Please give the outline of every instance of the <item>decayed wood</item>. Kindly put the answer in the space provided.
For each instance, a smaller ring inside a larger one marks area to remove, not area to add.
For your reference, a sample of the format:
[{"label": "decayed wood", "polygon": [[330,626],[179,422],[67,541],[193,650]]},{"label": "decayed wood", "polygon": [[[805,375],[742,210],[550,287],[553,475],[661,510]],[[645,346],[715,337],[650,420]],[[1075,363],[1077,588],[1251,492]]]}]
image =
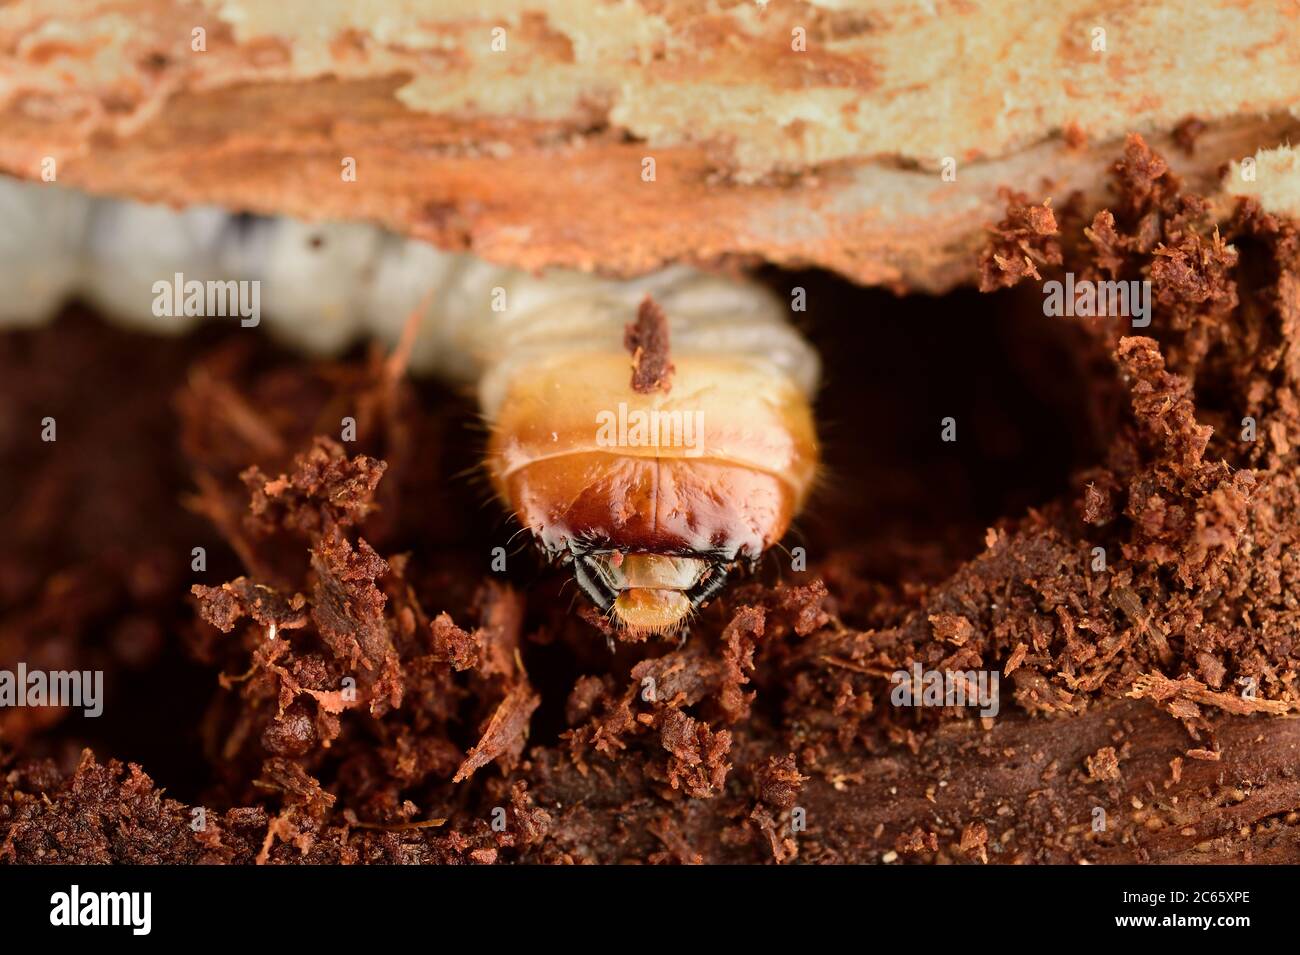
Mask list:
[{"label": "decayed wood", "polygon": [[[901,749],[873,757],[860,752],[829,759],[805,783],[796,803],[804,810],[807,830],[791,834],[788,813],[779,822],[782,837],[794,839],[798,862],[854,862],[1125,863],[1294,863],[1300,860],[1300,718],[1220,718],[1213,727],[1219,760],[1188,756],[1209,742],[1191,740],[1180,723],[1143,702],[1121,701],[1094,706],[1081,715],[1052,720],[1008,713],[987,731],[975,720],[961,721],[923,738],[917,754]],[[533,794],[555,819],[544,851],[607,862],[641,858],[667,850],[664,832],[676,833],[706,862],[771,859],[766,840],[743,842],[719,839],[720,828],[746,818],[744,800],[682,800],[673,808],[653,800],[624,805],[638,788],[593,769],[584,777],[559,753],[538,753],[543,783]],[[1104,830],[1094,831],[1099,809],[1104,812]],[[623,843],[607,838],[610,832],[624,832]]]},{"label": "decayed wood", "polygon": [[[513,0],[484,11],[476,1],[360,8],[343,2],[211,0],[21,0],[0,10],[0,170],[35,179],[54,165],[60,183],[174,203],[208,202],[308,218],[361,218],[494,260],[534,268],[559,265],[634,274],[673,260],[815,264],[864,282],[935,291],[969,279],[983,227],[1000,216],[1004,185],[1062,202],[1077,189],[1095,206],[1105,199],[1106,170],[1124,133],[1140,131],[1204,192],[1212,191],[1221,165],[1297,135],[1287,110],[1300,96],[1300,48],[1286,2],[1217,7],[1185,0],[1136,5],[988,0],[933,8],[899,0],[702,7],[684,0],[637,4]],[[1170,131],[1191,115],[1204,126],[1192,156],[1172,147]],[[943,179],[945,157],[956,161],[954,181]],[[343,179],[342,163],[356,162],[356,181]]]},{"label": "decayed wood", "polygon": [[[439,14],[356,22],[345,4],[283,0],[241,21],[238,2],[32,0],[0,6],[0,170],[33,179],[51,171],[60,184],[172,203],[211,203],[309,218],[356,218],[526,268],[562,265],[633,274],[673,260],[816,264],[863,282],[934,291],[971,278],[984,224],[999,217],[1001,186],[1062,200],[1077,189],[1088,207],[1105,200],[1105,172],[1123,132],[1141,130],[1198,191],[1212,191],[1222,162],[1298,136],[1287,109],[1300,99],[1300,47],[1284,3],[1210,8],[1195,0],[1101,6],[1076,0],[1044,6],[985,0],[929,13],[913,4],[770,5],[699,14],[694,3],[663,2],[594,12],[587,3],[501,3],[508,46],[492,51],[492,17],[477,3],[440,3]],[[798,794],[808,830],[791,836],[801,861],[1300,861],[1300,720],[1222,717],[1214,726],[1217,761],[1188,755],[1210,747],[1143,702],[1113,702],[1058,721],[1008,714],[987,731],[970,721],[922,737],[919,750],[827,757]],[[745,795],[662,803],[621,778],[581,773],[557,750],[537,750],[535,799],[553,816],[552,836],[538,852],[612,861],[690,846],[705,862],[769,858],[767,843],[719,837],[748,818]],[[1172,142],[1174,126],[1193,114],[1205,125],[1189,154]],[[737,764],[777,754],[740,739]],[[1106,28],[1107,51],[1091,49],[1094,28]],[[803,27],[807,50],[791,49],[792,32]],[[942,178],[944,157],[956,159],[954,181]]]}]

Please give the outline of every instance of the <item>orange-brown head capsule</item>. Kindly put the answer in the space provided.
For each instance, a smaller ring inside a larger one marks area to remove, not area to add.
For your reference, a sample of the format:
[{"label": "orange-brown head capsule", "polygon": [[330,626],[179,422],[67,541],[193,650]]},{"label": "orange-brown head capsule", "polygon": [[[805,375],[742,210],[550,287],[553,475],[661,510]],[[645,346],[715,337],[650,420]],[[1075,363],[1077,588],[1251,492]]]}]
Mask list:
[{"label": "orange-brown head capsule", "polygon": [[754,561],[782,537],[811,487],[818,459],[809,396],[817,365],[811,351],[783,321],[777,305],[759,288],[740,286],[750,299],[736,314],[713,314],[708,307],[734,305],[735,287],[719,296],[721,279],[703,279],[691,273],[694,295],[665,295],[664,308],[672,325],[674,374],[670,390],[639,393],[631,387],[628,356],[618,338],[636,306],[612,299],[585,313],[583,336],[557,335],[553,347],[530,348],[487,375],[480,393],[493,424],[487,464],[497,491],[550,556],[572,562],[576,580],[586,594],[621,626],[635,633],[672,631],[721,587],[734,564]]}]

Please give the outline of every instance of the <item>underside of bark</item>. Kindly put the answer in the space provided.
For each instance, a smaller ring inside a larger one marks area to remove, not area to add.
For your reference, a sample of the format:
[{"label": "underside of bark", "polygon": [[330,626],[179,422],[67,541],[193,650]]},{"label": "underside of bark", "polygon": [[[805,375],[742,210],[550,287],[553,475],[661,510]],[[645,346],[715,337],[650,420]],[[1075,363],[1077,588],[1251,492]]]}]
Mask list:
[{"label": "underside of bark", "polygon": [[[175,205],[202,203],[310,219],[365,219],[438,244],[532,270],[557,265],[629,276],[669,263],[813,265],[860,282],[935,293],[974,279],[973,254],[1001,211],[1003,187],[1063,205],[1076,193],[1087,215],[1107,201],[1105,165],[1126,132],[1142,132],[1200,194],[1212,195],[1225,164],[1295,138],[1300,128],[1287,111],[1300,95],[1300,75],[1286,17],[1262,4],[1231,13],[1168,0],[1103,19],[1079,1],[1035,9],[988,0],[930,19],[911,4],[861,3],[832,11],[810,4],[735,7],[709,16],[687,3],[624,6],[610,23],[583,13],[585,4],[518,4],[518,10],[489,23],[473,4],[439,4],[439,13],[354,21],[346,6],[282,3],[272,8],[175,0],[69,4],[51,33],[58,4],[10,4],[0,18],[0,172]],[[1006,42],[987,50],[971,42],[996,21]]]}]

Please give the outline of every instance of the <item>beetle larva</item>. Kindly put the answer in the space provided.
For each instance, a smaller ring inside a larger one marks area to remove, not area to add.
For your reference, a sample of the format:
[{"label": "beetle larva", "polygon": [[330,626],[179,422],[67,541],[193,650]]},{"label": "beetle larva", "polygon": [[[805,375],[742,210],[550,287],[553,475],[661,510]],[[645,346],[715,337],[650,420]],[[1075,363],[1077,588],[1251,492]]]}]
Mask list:
[{"label": "beetle larva", "polygon": [[[31,321],[69,295],[81,295],[120,319],[158,329],[185,327],[212,307],[210,297],[190,315],[157,305],[184,298],[172,284],[258,282],[271,330],[309,349],[337,349],[362,333],[395,342],[411,310],[425,300],[410,367],[474,384],[490,432],[484,463],[498,494],[550,558],[570,563],[581,590],[631,634],[671,631],[723,586],[732,567],[752,562],[782,537],[812,485],[818,454],[809,402],[819,374],[816,354],[788,324],[781,304],[758,284],[677,267],[626,282],[567,272],[533,276],[356,224],[308,224],[285,219],[238,216],[205,207],[180,211],[84,196],[53,187],[0,182],[1,244],[13,293],[0,300],[0,318]],[[674,373],[668,389],[634,390],[624,334],[647,297],[666,315]]]}]

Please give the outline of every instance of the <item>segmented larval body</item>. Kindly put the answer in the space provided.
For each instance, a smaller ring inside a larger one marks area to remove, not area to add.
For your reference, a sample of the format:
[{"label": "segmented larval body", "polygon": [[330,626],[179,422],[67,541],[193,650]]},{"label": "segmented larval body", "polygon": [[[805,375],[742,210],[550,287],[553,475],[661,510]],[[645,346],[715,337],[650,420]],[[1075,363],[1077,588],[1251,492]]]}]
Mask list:
[{"label": "segmented larval body", "polygon": [[[244,216],[202,206],[183,210],[91,197],[54,186],[0,180],[0,252],[3,274],[0,319],[7,323],[40,321],[71,296],[84,298],[122,322],[162,332],[178,332],[207,317],[167,308],[185,283],[255,283],[256,304],[274,334],[310,351],[334,351],[363,336],[395,343],[414,308],[422,307],[409,366],[474,386],[490,432],[484,464],[498,494],[550,557],[571,563],[580,587],[621,625],[636,631],[670,631],[724,585],[730,567],[754,560],[781,538],[812,486],[818,455],[810,403],[819,376],[816,354],[788,323],[784,304],[755,283],[679,267],[624,282],[574,272],[526,273],[396,236],[371,226]],[[623,333],[648,295],[667,317],[674,373],[668,390],[634,391]]]}]

